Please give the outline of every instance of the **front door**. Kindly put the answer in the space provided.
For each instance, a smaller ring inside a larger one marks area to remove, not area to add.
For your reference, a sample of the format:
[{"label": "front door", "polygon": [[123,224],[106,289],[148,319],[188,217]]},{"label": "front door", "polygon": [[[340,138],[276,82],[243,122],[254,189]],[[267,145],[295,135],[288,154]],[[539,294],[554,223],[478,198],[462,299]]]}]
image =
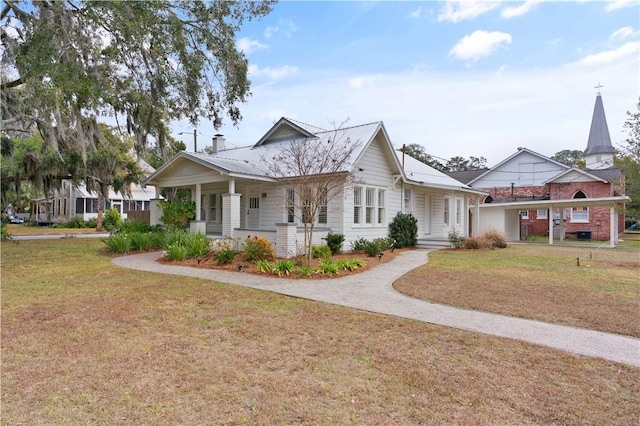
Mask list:
[{"label": "front door", "polygon": [[423,229],[423,233],[427,236],[431,234],[431,195],[425,194],[424,218]]},{"label": "front door", "polygon": [[259,207],[260,197],[249,197],[249,206],[247,214],[247,227],[251,229],[255,229],[259,228]]}]

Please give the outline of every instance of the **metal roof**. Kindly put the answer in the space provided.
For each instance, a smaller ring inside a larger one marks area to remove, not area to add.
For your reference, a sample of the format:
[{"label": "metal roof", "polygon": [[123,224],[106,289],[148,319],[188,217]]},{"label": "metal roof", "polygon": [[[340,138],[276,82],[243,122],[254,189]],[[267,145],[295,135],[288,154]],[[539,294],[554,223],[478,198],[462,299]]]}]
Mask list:
[{"label": "metal roof", "polygon": [[603,104],[601,94],[597,93],[588,140],[587,147],[583,153],[584,157],[591,154],[598,154],[607,153],[612,154],[616,152],[612,145],[607,123]]}]

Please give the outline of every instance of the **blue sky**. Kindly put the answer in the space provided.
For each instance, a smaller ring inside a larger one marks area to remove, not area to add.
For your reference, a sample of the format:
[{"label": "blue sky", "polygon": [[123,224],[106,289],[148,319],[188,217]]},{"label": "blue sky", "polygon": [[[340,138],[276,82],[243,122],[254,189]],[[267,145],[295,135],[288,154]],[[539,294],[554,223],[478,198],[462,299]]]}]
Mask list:
[{"label": "blue sky", "polygon": [[[627,111],[634,110],[640,94],[640,2],[636,1],[464,1],[425,2],[347,1],[330,2],[280,1],[266,18],[245,23],[237,43],[249,59],[252,96],[241,106],[243,119],[238,127],[226,125],[218,131],[205,121],[198,125],[198,145],[200,149],[218,132],[224,134],[228,147],[254,144],[282,115],[327,129],[348,119],[351,125],[383,121],[393,145],[420,143],[429,154],[446,159],[455,155],[485,157],[491,167],[524,146],[549,157],[561,149],[585,149],[598,83],[603,84],[601,91],[613,144],[617,145],[626,138],[622,128]],[[192,150],[192,137],[176,133],[194,131],[187,122],[174,125],[174,136],[182,138]]]}]

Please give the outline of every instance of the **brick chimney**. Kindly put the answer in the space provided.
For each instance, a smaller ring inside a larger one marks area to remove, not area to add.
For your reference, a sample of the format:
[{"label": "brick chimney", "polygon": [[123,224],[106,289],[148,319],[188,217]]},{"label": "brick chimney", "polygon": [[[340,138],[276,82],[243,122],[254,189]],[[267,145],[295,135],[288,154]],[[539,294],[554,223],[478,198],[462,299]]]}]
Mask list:
[{"label": "brick chimney", "polygon": [[212,139],[212,151],[214,154],[219,152],[225,150],[225,140],[222,134],[216,134]]}]

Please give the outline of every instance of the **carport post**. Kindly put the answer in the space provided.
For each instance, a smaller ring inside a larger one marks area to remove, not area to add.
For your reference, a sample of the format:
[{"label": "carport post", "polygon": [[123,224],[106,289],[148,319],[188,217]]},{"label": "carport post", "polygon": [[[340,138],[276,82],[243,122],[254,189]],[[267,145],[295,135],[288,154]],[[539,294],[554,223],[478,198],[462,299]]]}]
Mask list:
[{"label": "carport post", "polygon": [[553,215],[553,206],[551,205],[550,204],[547,215],[548,216],[549,228],[548,233],[549,231],[549,245],[553,245],[553,228],[554,224]]}]

